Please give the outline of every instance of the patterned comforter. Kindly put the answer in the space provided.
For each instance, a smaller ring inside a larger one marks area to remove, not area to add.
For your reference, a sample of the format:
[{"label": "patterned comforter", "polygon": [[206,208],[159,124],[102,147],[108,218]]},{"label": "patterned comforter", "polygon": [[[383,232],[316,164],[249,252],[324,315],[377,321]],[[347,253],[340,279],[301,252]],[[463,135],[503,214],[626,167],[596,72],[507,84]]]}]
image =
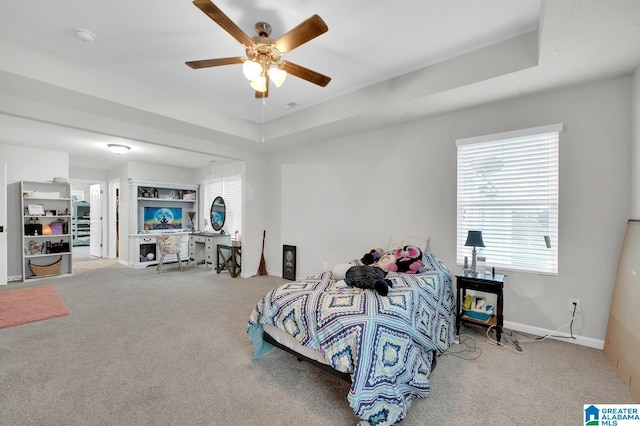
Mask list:
[{"label": "patterned comforter", "polygon": [[273,347],[263,340],[263,324],[272,324],[296,338],[303,345],[321,352],[326,360],[338,371],[351,374],[352,384],[347,398],[352,408],[363,424],[384,425],[396,423],[406,416],[413,397],[427,397],[430,392],[429,376],[434,352],[443,352],[453,343],[455,336],[455,314],[451,275],[447,268],[433,254],[424,254],[425,271],[416,275],[390,273],[386,276],[394,282],[387,296],[381,296],[375,291],[356,288],[337,288],[329,272],[283,285],[268,292],[255,308],[249,320],[248,333],[253,345],[253,356],[257,358]]}]

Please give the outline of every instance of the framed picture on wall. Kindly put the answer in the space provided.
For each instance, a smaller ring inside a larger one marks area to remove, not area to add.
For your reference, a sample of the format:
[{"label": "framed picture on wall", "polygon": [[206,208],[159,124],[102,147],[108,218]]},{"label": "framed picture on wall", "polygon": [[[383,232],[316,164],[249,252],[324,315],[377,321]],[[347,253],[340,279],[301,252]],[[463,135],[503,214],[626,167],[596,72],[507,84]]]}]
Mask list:
[{"label": "framed picture on wall", "polygon": [[283,245],[283,257],[282,255],[283,263],[283,267],[282,278],[290,280],[295,280],[296,274],[296,246],[288,245]]}]

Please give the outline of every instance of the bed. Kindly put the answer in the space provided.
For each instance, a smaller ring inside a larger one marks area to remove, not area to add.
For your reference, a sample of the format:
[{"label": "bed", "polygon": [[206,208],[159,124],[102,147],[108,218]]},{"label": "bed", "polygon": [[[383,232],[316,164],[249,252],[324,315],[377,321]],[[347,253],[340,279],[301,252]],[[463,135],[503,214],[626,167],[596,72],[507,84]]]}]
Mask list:
[{"label": "bed", "polygon": [[247,331],[253,347],[253,357],[257,359],[276,345],[336,372],[352,381],[347,400],[362,424],[383,425],[395,423],[404,419],[414,397],[427,397],[431,390],[429,378],[435,356],[447,350],[455,339],[455,309],[450,272],[436,256],[430,253],[423,253],[425,266],[419,274],[390,273],[386,276],[394,283],[387,296],[382,296],[372,290],[338,286],[330,271],[282,285],[269,291],[258,303],[251,314]]}]

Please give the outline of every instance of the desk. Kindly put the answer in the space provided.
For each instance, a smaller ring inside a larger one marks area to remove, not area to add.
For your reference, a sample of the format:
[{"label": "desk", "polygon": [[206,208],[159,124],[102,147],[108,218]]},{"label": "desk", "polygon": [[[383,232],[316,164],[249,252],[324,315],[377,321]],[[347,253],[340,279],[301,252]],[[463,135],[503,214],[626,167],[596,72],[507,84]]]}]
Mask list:
[{"label": "desk", "polygon": [[230,240],[230,235],[224,234],[218,234],[202,232],[198,233],[191,233],[189,236],[189,259],[194,261],[196,265],[201,262],[205,264],[205,269],[209,263],[213,269],[214,263],[218,264],[218,259],[216,259],[216,248],[217,244],[229,244]]},{"label": "desk", "polygon": [[[157,247],[157,238],[162,234],[157,231],[152,233],[138,234],[129,234],[129,259],[128,266],[136,269],[143,268],[153,265],[157,265],[160,257]],[[181,236],[181,258],[184,260],[188,259],[189,250],[186,232],[172,232],[171,235]],[[170,262],[177,261],[177,256],[172,255],[165,258],[165,263]]]},{"label": "desk", "polygon": [[217,245],[217,254],[218,252],[216,270],[219,274],[223,269],[227,269],[232,277],[237,277],[241,271],[241,246]]},{"label": "desk", "polygon": [[[503,325],[503,291],[505,275],[501,274],[474,274],[461,272],[456,275],[457,287],[457,294],[456,299],[457,303],[456,320],[456,334],[459,335],[460,325],[463,323],[468,323],[480,325],[488,327],[495,326],[497,341],[500,343]],[[497,294],[497,299],[496,314],[486,321],[471,318],[463,314],[461,301],[465,298],[466,290],[472,290],[486,293]]]}]

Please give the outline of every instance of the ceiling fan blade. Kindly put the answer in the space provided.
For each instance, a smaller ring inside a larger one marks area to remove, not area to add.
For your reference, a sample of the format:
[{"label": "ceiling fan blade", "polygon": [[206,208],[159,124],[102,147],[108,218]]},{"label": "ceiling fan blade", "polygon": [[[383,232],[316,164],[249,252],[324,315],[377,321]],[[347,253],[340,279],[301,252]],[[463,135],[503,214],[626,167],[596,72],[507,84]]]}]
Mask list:
[{"label": "ceiling fan blade", "polygon": [[313,15],[313,16],[304,21],[277,39],[274,43],[278,50],[283,54],[290,51],[328,31],[328,27],[319,15]]},{"label": "ceiling fan blade", "polygon": [[290,74],[303,79],[320,86],[325,87],[332,79],[329,77],[304,67],[288,61],[283,61],[281,64],[281,68]]},{"label": "ceiling fan blade", "polygon": [[193,4],[201,10],[239,42],[246,47],[248,47],[254,44],[252,39],[225,14],[209,0],[194,0]]},{"label": "ceiling fan blade", "polygon": [[227,58],[223,58],[203,60],[185,62],[185,64],[193,69],[197,69],[217,66],[226,65],[240,64],[244,62],[244,58],[240,57],[229,57]]}]

